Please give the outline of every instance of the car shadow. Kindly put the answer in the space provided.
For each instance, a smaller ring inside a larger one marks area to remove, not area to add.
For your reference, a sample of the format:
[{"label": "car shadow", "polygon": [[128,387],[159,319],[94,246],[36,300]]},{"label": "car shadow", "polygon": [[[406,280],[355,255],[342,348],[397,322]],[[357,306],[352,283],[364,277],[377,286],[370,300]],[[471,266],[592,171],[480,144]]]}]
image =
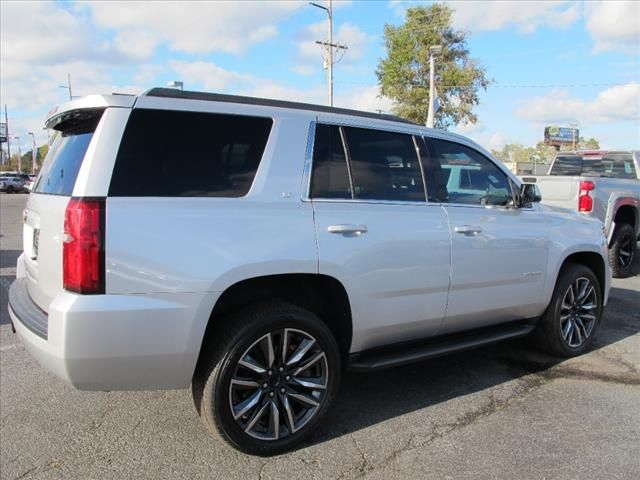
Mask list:
[{"label": "car shadow", "polygon": [[[542,374],[565,360],[542,353],[531,346],[529,341],[525,338],[401,367],[369,373],[359,373],[347,372],[343,374],[341,390],[325,421],[309,443],[316,444],[369,427],[387,420],[457,398],[461,398],[536,373]],[[606,309],[602,322],[589,352],[596,351],[640,332],[640,296],[638,292],[621,288],[612,288],[610,302],[616,302],[616,309]]]}]

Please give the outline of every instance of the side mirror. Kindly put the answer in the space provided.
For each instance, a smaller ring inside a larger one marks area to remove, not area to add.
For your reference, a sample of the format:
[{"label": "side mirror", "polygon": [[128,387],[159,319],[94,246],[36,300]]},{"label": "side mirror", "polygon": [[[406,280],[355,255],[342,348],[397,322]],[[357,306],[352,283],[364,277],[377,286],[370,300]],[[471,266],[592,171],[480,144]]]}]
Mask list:
[{"label": "side mirror", "polygon": [[522,183],[520,190],[520,195],[519,208],[533,203],[537,203],[541,201],[542,197],[539,189],[537,185],[530,183]]}]

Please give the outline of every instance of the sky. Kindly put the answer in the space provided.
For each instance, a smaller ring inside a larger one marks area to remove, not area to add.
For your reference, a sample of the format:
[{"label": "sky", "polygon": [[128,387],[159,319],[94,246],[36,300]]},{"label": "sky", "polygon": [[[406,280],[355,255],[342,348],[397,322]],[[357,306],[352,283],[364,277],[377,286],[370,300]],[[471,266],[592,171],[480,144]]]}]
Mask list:
[{"label": "sky", "polygon": [[[140,93],[177,79],[188,89],[326,104],[327,89],[321,49],[314,40],[327,40],[326,12],[303,1],[174,2],[170,1],[41,2],[1,0],[0,7],[0,104],[8,109],[10,133],[18,137],[23,153],[31,149],[31,139],[26,132],[35,132],[38,144],[46,143],[45,116],[52,107],[69,100],[66,74],[70,74],[73,97],[97,93]],[[542,139],[545,125],[578,126],[581,136],[597,138],[605,149],[640,149],[640,1],[445,1],[454,10],[453,27],[466,32],[470,56],[485,66],[492,85],[480,93],[480,104],[475,109],[479,122],[473,125],[458,125],[452,130],[472,138],[488,149],[497,149],[510,142],[533,145]],[[375,72],[378,61],[386,56],[383,38],[384,24],[402,25],[407,8],[432,2],[406,1],[333,1],[334,40],[349,47],[334,68],[334,102],[336,106],[390,113],[394,102],[380,95]]]}]

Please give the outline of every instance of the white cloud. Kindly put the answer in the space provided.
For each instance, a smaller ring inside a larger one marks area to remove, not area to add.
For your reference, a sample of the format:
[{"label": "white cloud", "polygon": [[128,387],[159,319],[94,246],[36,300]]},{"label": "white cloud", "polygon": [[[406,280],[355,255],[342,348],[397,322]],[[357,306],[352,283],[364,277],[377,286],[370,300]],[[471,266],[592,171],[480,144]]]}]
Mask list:
[{"label": "white cloud", "polygon": [[[322,71],[322,59],[326,54],[326,50],[314,42],[327,40],[327,21],[321,21],[307,27],[298,32],[296,36],[298,40],[298,50],[296,64],[292,71],[305,75],[309,75]],[[352,65],[362,59],[374,36],[369,35],[352,23],[346,22],[338,26],[333,35],[333,42],[348,46],[347,50],[334,51],[334,60],[342,58],[341,65]]]},{"label": "white cloud", "polygon": [[486,132],[473,132],[466,135],[471,139],[487,150],[499,150],[505,145],[510,142],[508,138],[504,133],[500,132],[484,133]]},{"label": "white cloud", "polygon": [[255,81],[253,76],[230,71],[222,68],[212,63],[199,61],[195,62],[172,61],[168,63],[178,75],[185,83],[188,89],[193,89],[192,85],[200,85],[205,89],[214,91],[233,90],[237,92],[248,84]]},{"label": "white cloud", "polygon": [[601,52],[613,50],[638,53],[640,49],[640,3],[636,1],[610,1],[588,2],[585,7],[586,26],[595,43],[594,52]]},{"label": "white cloud", "polygon": [[172,50],[195,54],[209,53],[217,51],[236,54],[243,53],[251,46],[277,35],[276,23],[284,19],[305,4],[299,1],[277,2],[162,2],[161,8],[157,2],[128,1],[130,2],[93,2],[87,4],[93,19],[100,27],[116,30],[116,45],[126,45],[133,35],[142,38],[143,46],[139,47],[134,41],[131,46],[144,52],[152,49],[162,43],[167,44]]},{"label": "white cloud", "polygon": [[359,110],[373,112],[380,111],[383,113],[391,113],[393,106],[393,101],[389,98],[381,95],[379,86],[373,84],[373,86],[362,88],[355,88],[352,90],[339,93],[335,99],[335,105],[339,107],[349,108]]},{"label": "white cloud", "polygon": [[467,1],[465,2],[452,2],[448,5],[454,9],[453,22],[456,28],[473,32],[499,30],[513,25],[523,33],[532,33],[537,29],[544,26],[556,28],[566,28],[580,18],[580,6],[577,2],[557,1],[515,1],[507,2],[485,1]]},{"label": "white cloud", "polygon": [[525,102],[523,106],[517,111],[517,115],[538,124],[579,122],[577,124],[594,123],[631,122],[638,123],[640,118],[640,83],[632,82],[627,84],[611,87],[599,93],[593,100],[589,101],[571,97],[567,91],[559,90],[552,92],[548,95],[534,98]]}]

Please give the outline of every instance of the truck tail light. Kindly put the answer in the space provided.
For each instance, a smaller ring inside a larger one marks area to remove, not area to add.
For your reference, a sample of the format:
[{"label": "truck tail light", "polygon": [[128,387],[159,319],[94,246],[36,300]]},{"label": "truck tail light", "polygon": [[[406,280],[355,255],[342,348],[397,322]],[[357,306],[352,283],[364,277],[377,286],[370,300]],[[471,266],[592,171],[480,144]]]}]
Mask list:
[{"label": "truck tail light", "polygon": [[578,203],[578,212],[591,212],[593,208],[593,199],[590,197],[589,192],[595,190],[595,183],[592,181],[580,181]]},{"label": "truck tail light", "polygon": [[99,294],[105,292],[105,254],[104,250],[105,228],[105,198],[71,198],[65,212],[63,254],[63,286],[67,290],[82,294]]}]

